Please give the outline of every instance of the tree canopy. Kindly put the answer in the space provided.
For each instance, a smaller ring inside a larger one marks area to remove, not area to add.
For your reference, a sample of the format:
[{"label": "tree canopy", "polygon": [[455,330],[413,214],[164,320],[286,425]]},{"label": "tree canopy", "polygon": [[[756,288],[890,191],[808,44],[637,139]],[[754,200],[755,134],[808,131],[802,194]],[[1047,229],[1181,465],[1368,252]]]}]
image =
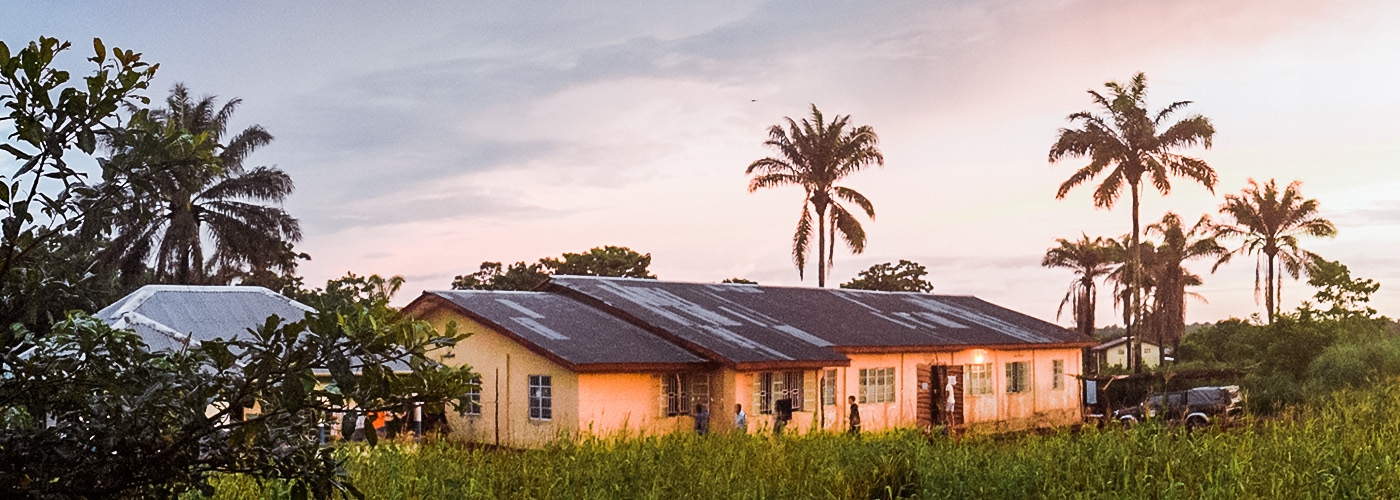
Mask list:
[{"label": "tree canopy", "polygon": [[[112,202],[119,189],[98,189],[85,173],[68,164],[73,155],[91,155],[99,148],[99,139],[120,129],[119,109],[150,102],[140,93],[146,89],[159,66],[143,62],[139,53],[118,48],[108,49],[98,38],[93,40],[92,72],[74,81],[72,72],[51,66],[58,56],[72,48],[70,43],[43,37],[15,50],[0,41],[0,109],[0,127],[13,129],[0,145],[0,240],[0,321],[6,326],[17,323],[42,332],[66,316],[65,310],[76,308],[94,310],[111,298],[112,285],[93,272],[93,254],[101,249],[111,226]],[[103,165],[103,177],[116,174],[115,166]]]},{"label": "tree canopy", "polygon": [[476,273],[456,276],[450,286],[455,290],[475,289],[480,290],[532,290],[547,280],[550,275],[573,275],[657,279],[648,269],[652,258],[650,254],[641,254],[626,247],[606,246],[594,248],[582,253],[564,253],[558,258],[542,258],[536,263],[518,262],[506,267],[498,262],[483,262]]},{"label": "tree canopy", "polygon": [[1318,214],[1319,202],[1315,199],[1305,199],[1300,192],[1301,182],[1296,180],[1280,191],[1273,179],[1261,186],[1251,178],[1248,184],[1239,195],[1226,195],[1220,210],[1230,221],[1217,226],[1217,235],[1223,239],[1239,239],[1242,244],[1230,254],[1257,255],[1255,286],[1256,302],[1260,288],[1260,279],[1262,274],[1266,314],[1271,322],[1276,314],[1283,275],[1287,274],[1295,279],[1308,270],[1308,263],[1317,260],[1317,255],[1304,249],[1299,244],[1300,236],[1331,237],[1336,235],[1336,225]]},{"label": "tree canopy", "polygon": [[756,160],[747,167],[745,175],[751,175],[749,191],[788,185],[801,186],[805,192],[801,215],[793,239],[792,258],[801,278],[804,274],[813,234],[813,218],[816,223],[818,287],[824,287],[827,274],[833,263],[836,239],[839,234],[853,254],[863,253],[866,243],[866,234],[861,224],[841,201],[854,204],[873,220],[875,216],[873,205],[866,197],[853,189],[835,184],[846,177],[871,165],[884,165],[884,158],[878,147],[879,138],[870,126],[849,126],[850,115],[837,115],[829,122],[813,103],[810,119],[803,119],[800,124],[789,117],[785,117],[787,128],[775,124],[768,129],[769,139],[763,144],[779,151],[779,155]]},{"label": "tree canopy", "polygon": [[901,260],[897,263],[885,263],[874,265],[860,273],[849,282],[841,284],[839,288],[899,292],[931,292],[935,287],[923,277],[929,274],[924,266],[908,260]]}]

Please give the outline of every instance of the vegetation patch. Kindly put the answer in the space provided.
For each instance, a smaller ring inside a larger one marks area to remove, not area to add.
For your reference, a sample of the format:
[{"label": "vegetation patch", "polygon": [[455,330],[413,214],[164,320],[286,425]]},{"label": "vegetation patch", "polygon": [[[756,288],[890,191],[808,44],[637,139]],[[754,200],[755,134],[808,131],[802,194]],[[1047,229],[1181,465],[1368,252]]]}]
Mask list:
[{"label": "vegetation patch", "polygon": [[[542,450],[512,451],[466,448],[450,441],[407,444],[354,445],[339,449],[354,484],[370,498],[539,498],[543,499],[666,498],[831,498],[1385,498],[1400,495],[1400,415],[1400,379],[1365,388],[1339,390],[1269,419],[1249,419],[1232,428],[1188,431],[1184,428],[1144,425],[1126,431],[1113,427],[1005,440],[986,435],[952,439],[905,431],[855,437],[824,433],[779,438],[731,434],[561,441]],[[279,482],[259,483],[237,475],[219,478],[217,499],[286,498],[289,490]]]}]

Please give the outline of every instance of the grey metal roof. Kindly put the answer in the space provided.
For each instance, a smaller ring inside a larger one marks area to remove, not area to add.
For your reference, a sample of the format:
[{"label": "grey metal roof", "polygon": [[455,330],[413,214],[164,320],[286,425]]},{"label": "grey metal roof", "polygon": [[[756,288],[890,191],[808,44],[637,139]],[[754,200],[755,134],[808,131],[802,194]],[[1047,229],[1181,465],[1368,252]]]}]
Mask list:
[{"label": "grey metal roof", "polygon": [[151,350],[176,349],[202,341],[217,338],[228,340],[247,336],[247,329],[262,326],[268,317],[274,314],[282,318],[283,324],[302,319],[307,312],[315,312],[312,308],[262,287],[248,286],[213,286],[147,285],[99,311],[97,317],[118,328],[131,329],[143,338]]},{"label": "grey metal roof", "polygon": [[[272,314],[279,316],[284,324],[303,319],[306,313],[316,310],[261,286],[217,286],[147,285],[99,311],[96,316],[117,328],[130,329],[140,335],[151,351],[180,349],[216,338],[250,340],[248,329],[261,327]],[[393,371],[410,371],[406,363],[394,362],[386,365]],[[318,374],[327,372],[316,369]]]},{"label": "grey metal roof", "polygon": [[701,364],[707,360],[621,319],[562,295],[542,292],[466,291],[429,291],[414,303],[420,302],[426,297],[436,297],[448,301],[470,316],[503,330],[523,340],[531,347],[577,368],[582,368],[586,365]]},{"label": "grey metal roof", "polygon": [[1073,331],[969,296],[725,284],[680,283],[654,280],[573,276],[552,276],[547,286],[549,290],[591,298],[732,363],[772,363],[846,360],[841,348],[1003,346],[1092,342]]}]

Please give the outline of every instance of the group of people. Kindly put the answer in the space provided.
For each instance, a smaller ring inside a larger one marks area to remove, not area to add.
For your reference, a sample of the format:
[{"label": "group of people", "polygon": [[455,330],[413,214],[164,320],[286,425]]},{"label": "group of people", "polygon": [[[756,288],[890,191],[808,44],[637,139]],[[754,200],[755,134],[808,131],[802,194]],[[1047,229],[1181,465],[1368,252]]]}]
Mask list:
[{"label": "group of people", "polygon": [[[697,404],[693,415],[695,431],[699,435],[705,435],[709,433],[710,415],[703,404]],[[849,396],[849,402],[848,433],[852,435],[859,435],[861,431],[861,419],[857,402],[855,396]],[[735,404],[734,429],[740,432],[747,432],[747,416],[743,409],[742,404]],[[774,428],[775,434],[780,434],[786,420],[783,415],[779,415]]]}]

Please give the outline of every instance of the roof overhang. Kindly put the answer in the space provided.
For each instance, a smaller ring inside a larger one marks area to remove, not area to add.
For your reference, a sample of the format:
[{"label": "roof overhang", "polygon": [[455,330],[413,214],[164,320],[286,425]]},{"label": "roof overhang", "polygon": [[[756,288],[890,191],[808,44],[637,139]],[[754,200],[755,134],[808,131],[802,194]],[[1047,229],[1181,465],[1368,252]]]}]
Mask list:
[{"label": "roof overhang", "polygon": [[1047,343],[978,344],[938,345],[871,346],[833,346],[832,349],[843,354],[886,354],[909,353],[954,352],[978,349],[987,350],[1008,351],[1062,349],[1080,349],[1095,346],[1096,342],[1083,342]]}]

